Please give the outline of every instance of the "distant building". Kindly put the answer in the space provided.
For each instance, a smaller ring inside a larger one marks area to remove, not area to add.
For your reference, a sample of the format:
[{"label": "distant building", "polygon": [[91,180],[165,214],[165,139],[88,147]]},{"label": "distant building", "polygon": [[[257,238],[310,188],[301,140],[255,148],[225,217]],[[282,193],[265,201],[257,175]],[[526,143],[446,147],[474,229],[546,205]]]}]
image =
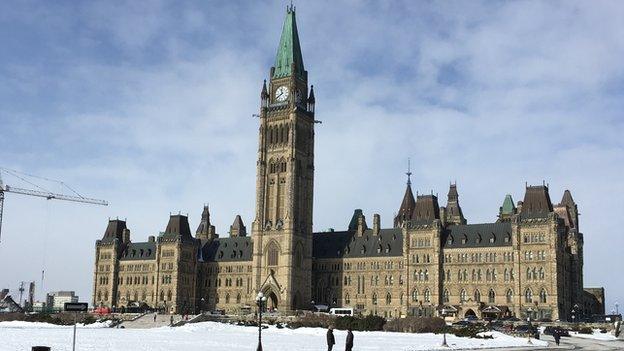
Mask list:
[{"label": "distant building", "polygon": [[3,289],[0,293],[0,313],[23,312],[23,310],[19,305],[19,304],[15,302],[9,294],[8,295],[9,291],[8,289]]},{"label": "distant building", "polygon": [[55,309],[63,309],[65,303],[74,303],[78,302],[79,298],[80,297],[76,296],[74,291],[59,291],[55,292],[47,293],[46,300],[46,306]]},{"label": "distant building", "polygon": [[[315,97],[304,67],[293,7],[288,7],[274,67],[270,71],[270,78],[262,86],[259,116],[255,215],[249,234],[240,216],[236,217],[227,235],[219,236],[210,221],[209,209],[205,206],[196,233],[192,235],[187,215],[171,215],[164,232],[143,242],[132,241],[125,221],[110,220],[102,238],[96,242],[92,301],[95,306],[126,307],[137,303],[178,313],[217,309],[233,312],[254,307],[256,294],[262,292],[267,298],[268,307],[289,313],[317,305],[333,307],[353,307],[360,312],[393,318],[408,315],[441,315],[489,317],[516,316],[522,318],[571,320],[596,313],[599,304],[586,302],[583,286],[583,255],[584,237],[579,228],[579,211],[570,191],[566,190],[559,203],[552,203],[548,185],[526,186],[523,200],[515,203],[510,195],[505,196],[495,221],[470,225],[461,208],[456,184],[450,184],[446,205],[439,203],[437,195],[413,195],[409,170],[405,194],[391,228],[382,228],[380,215],[374,214],[370,228],[362,210],[355,211],[345,230],[316,233],[312,232],[314,187]],[[348,157],[367,157],[364,153]]]}]

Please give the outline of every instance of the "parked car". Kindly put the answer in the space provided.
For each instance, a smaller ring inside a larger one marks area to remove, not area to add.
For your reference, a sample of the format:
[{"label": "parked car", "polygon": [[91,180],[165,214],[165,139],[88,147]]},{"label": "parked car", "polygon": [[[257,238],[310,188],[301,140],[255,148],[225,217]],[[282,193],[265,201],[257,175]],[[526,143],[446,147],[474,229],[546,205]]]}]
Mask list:
[{"label": "parked car", "polygon": [[453,327],[466,327],[471,325],[473,324],[469,321],[463,320],[461,321],[460,321],[453,323],[452,324]]},{"label": "parked car", "polygon": [[568,337],[570,336],[568,330],[564,328],[556,326],[547,326],[544,330],[543,334],[544,333],[546,335],[552,335],[556,332],[559,332],[559,335]]}]

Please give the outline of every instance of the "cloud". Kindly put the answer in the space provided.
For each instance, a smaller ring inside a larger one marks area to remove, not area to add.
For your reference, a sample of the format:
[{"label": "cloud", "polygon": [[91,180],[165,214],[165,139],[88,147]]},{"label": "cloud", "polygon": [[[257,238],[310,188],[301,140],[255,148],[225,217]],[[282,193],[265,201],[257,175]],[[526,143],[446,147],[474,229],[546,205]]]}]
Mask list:
[{"label": "cloud", "polygon": [[[624,10],[618,2],[586,2],[436,3],[431,4],[346,2],[338,5],[328,2],[298,3],[298,22],[305,63],[317,97],[317,118],[324,122],[316,127],[315,230],[346,227],[354,208],[363,208],[369,217],[376,211],[388,227],[404,193],[406,157],[412,157],[414,189],[445,197],[449,181],[458,180],[462,207],[470,223],[493,221],[506,193],[521,201],[525,183],[550,182],[552,199],[557,202],[564,189],[570,188],[581,210],[581,228],[585,235],[585,280],[588,285],[606,285],[609,304],[620,298],[621,285],[605,272],[612,249],[624,240],[613,235],[613,216],[624,209],[619,197],[622,192],[622,108],[624,26],[616,15]],[[258,111],[260,86],[273,61],[284,13],[281,2],[174,4],[166,1],[134,4],[105,2],[93,4],[22,5],[0,16],[0,27],[23,28],[13,38],[5,37],[11,51],[0,55],[0,102],[0,157],[3,165],[67,181],[85,193],[110,200],[111,206],[105,209],[56,203],[44,205],[32,199],[8,197],[0,264],[21,260],[23,252],[48,256],[49,289],[77,289],[84,297],[90,293],[94,240],[102,234],[107,216],[126,217],[136,241],[165,229],[168,212],[188,212],[192,224],[197,225],[202,204],[209,201],[218,232],[224,233],[238,212],[248,226],[253,218],[258,122],[251,116]],[[40,263],[36,258],[0,279],[0,284],[14,286],[18,280],[37,279]],[[58,259],[69,241],[76,250]],[[74,277],[64,277],[64,265],[73,267]],[[45,250],[39,234],[44,230],[48,238]],[[43,213],[51,217],[46,227]]]}]

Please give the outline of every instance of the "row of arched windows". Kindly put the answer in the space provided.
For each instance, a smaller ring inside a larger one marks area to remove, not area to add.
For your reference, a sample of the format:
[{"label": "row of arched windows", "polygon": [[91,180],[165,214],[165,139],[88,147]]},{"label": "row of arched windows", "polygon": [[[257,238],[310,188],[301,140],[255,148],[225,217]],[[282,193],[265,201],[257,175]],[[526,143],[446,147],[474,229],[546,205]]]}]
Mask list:
[{"label": "row of arched windows", "polygon": [[280,124],[282,125],[269,126],[267,132],[267,141],[269,145],[283,144],[288,142],[289,138],[289,126],[284,124]]},{"label": "row of arched windows", "polygon": [[[431,294],[429,289],[428,288],[424,290],[423,295],[423,301],[426,302],[430,302],[431,300]],[[419,300],[419,293],[417,289],[413,289],[412,292],[412,301],[414,302],[418,302]]]},{"label": "row of arched windows", "polygon": [[281,159],[279,160],[270,160],[269,163],[269,172],[271,173],[275,173],[286,172],[287,168],[287,164],[285,160]]},{"label": "row of arched windows", "polygon": [[[533,303],[533,291],[528,287],[525,291],[525,303]],[[546,289],[542,288],[539,295],[539,303],[547,303],[547,297],[548,295]],[[462,303],[468,301],[468,297],[466,289],[461,289],[459,296],[459,302]],[[495,303],[496,295],[495,291],[491,288],[488,292],[488,300],[487,302],[491,304]],[[513,290],[509,288],[506,292],[506,303],[513,303]],[[444,289],[442,299],[444,303],[450,303],[450,294],[448,289]],[[478,289],[474,291],[473,297],[475,302],[481,302],[481,294]],[[417,302],[418,293],[415,289],[412,294],[412,300]]]}]

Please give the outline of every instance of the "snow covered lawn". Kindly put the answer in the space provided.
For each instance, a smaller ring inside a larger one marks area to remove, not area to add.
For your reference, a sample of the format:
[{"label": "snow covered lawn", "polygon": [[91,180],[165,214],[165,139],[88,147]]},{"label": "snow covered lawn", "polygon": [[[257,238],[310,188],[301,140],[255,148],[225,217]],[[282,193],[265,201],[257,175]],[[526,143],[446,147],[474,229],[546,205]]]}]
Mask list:
[{"label": "snow covered lawn", "polygon": [[[127,329],[82,327],[77,330],[77,350],[86,351],[123,351],[127,350],[140,351],[176,351],[209,350],[250,351],[255,349],[257,344],[257,328],[236,326],[211,322],[203,322],[175,328],[166,327],[150,329]],[[0,350],[14,351],[19,350],[29,351],[33,345],[51,346],[53,351],[66,351],[71,350],[72,327],[49,326],[41,323],[3,322],[0,326]],[[441,349],[442,335],[377,332],[354,332],[355,350],[424,350]],[[322,350],[326,349],[325,330],[320,328],[280,329],[270,327],[262,332],[264,349],[268,351],[289,351]],[[446,336],[451,349],[471,349],[514,346],[527,346],[527,339],[511,337],[497,332],[491,332],[495,339],[475,339]],[[335,350],[343,349],[346,331],[334,330],[337,343]],[[533,346],[546,346],[546,342],[533,339]]]}]

